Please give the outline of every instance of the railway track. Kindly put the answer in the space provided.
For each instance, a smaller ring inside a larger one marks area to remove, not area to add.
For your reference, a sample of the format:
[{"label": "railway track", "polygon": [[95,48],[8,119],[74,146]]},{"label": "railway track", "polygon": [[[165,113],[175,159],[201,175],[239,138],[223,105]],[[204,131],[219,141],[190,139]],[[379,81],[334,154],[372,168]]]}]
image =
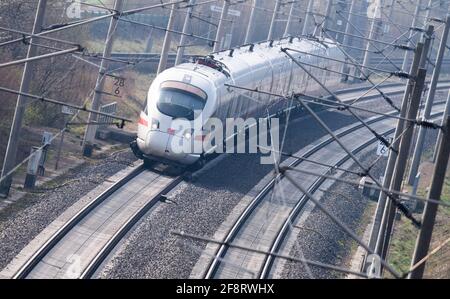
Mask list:
[{"label": "railway track", "polygon": [[[272,178],[253,199],[229,230],[223,240],[223,244],[234,244],[253,248],[275,254],[279,254],[297,218],[308,201],[307,197],[299,191],[289,182],[280,178]],[[204,278],[209,279],[219,278],[224,279],[249,278],[258,278],[263,279],[270,278],[271,271],[274,264],[273,255],[264,255],[247,252],[241,249],[231,248],[226,245],[220,245],[206,271]],[[309,149],[296,155],[310,160],[330,164],[332,168],[318,165],[304,159],[295,159],[287,164],[291,167],[313,170],[322,174],[329,174],[332,170],[342,166],[346,162],[350,160],[350,156],[342,151],[339,155],[339,145],[330,137],[324,139]],[[352,138],[356,140],[352,143],[346,141],[346,144],[351,144],[351,150],[355,155],[378,141],[375,137],[367,138],[367,136],[372,136],[362,124],[356,124],[339,131],[337,135],[343,140]],[[386,135],[394,133],[395,121],[385,116],[372,117],[368,122],[380,133]],[[294,174],[297,178],[310,193],[315,193],[326,180],[326,179],[299,173]],[[279,190],[289,190],[289,198],[275,198],[275,188],[280,185]],[[441,112],[433,115],[434,119],[443,113]],[[443,109],[443,101],[438,105]]]},{"label": "railway track", "polygon": [[[146,170],[140,166],[95,198],[53,234],[48,239],[14,274],[13,278],[88,278],[93,277],[115,247],[141,218],[160,201],[161,197],[171,191],[182,181],[182,177],[170,177]],[[241,223],[249,218],[253,212],[275,184],[273,181],[271,186],[267,186],[242,218]],[[357,87],[339,92],[342,100],[351,101],[367,88],[363,87]],[[402,92],[402,84],[388,84],[381,89],[388,95],[395,95]],[[211,266],[208,277],[213,278],[220,263],[218,258]],[[365,96],[364,100],[374,99],[379,95],[375,90]],[[450,88],[450,84],[447,80],[438,84],[438,89]],[[273,243],[270,249],[276,251],[279,247],[283,238]],[[230,240],[234,239],[240,227],[237,223],[234,233],[230,234]],[[273,262],[270,258],[263,261],[269,270]],[[220,256],[227,253],[226,248],[220,250]],[[264,270],[259,276],[265,277],[268,270]],[[290,219],[296,215],[295,211],[290,218],[284,217],[284,219]],[[310,151],[311,157],[314,152]]]},{"label": "railway track", "polygon": [[153,207],[160,201],[161,197],[174,188],[182,181],[182,177],[171,177],[145,170],[142,165],[135,169],[100,195],[94,199],[55,233],[19,270],[14,277],[18,279],[29,278],[91,278],[109,254],[131,228]]}]

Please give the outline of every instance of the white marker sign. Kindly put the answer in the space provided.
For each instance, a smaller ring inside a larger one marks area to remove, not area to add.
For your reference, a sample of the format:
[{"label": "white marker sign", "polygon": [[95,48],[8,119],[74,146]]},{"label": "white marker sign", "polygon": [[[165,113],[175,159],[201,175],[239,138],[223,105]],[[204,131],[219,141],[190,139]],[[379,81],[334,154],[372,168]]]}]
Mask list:
[{"label": "white marker sign", "polygon": [[66,10],[66,14],[69,19],[80,19],[81,17],[81,3],[79,2],[74,2],[70,4]]},{"label": "white marker sign", "polygon": [[75,115],[73,114],[77,113],[77,109],[76,111],[74,108],[66,106],[62,106],[62,113],[68,115]]},{"label": "white marker sign", "polygon": [[[389,149],[384,143],[380,141],[378,145],[377,151],[377,155],[379,156],[388,157],[389,155]],[[392,143],[393,139],[391,138],[388,139],[388,140],[390,144]]]}]

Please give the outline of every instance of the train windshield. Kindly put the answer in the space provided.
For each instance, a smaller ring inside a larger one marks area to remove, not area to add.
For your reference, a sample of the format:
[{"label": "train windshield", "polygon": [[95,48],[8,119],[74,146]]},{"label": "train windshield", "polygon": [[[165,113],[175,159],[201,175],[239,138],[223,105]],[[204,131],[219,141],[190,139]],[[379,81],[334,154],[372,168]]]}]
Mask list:
[{"label": "train windshield", "polygon": [[191,121],[196,117],[195,112],[202,111],[205,107],[207,98],[206,93],[196,87],[180,82],[166,82],[161,85],[160,94],[157,104],[157,106],[161,113],[176,118],[184,118]]}]

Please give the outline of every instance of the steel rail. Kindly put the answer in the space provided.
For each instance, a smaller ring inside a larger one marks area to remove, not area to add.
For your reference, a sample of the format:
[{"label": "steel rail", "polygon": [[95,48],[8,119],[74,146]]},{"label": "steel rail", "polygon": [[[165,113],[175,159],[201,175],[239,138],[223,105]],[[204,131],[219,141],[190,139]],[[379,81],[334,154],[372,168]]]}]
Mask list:
[{"label": "steel rail", "polygon": [[[251,214],[253,213],[256,208],[270,192],[273,188],[278,178],[273,178],[255,197],[237,220],[225,238],[223,243],[230,243],[236,237],[237,233]],[[220,261],[226,253],[228,246],[222,245],[217,252],[213,260],[209,266],[205,278],[210,279],[214,277],[214,275],[218,268]],[[329,137],[306,152],[302,157],[307,159],[330,144],[334,142],[333,138]],[[342,137],[350,134],[364,127],[362,124],[358,124],[338,134],[337,137]],[[288,167],[292,168],[304,163],[304,159],[295,159]],[[387,119],[387,116],[380,116],[369,122],[369,124],[380,121],[380,119]]]},{"label": "steel rail", "polygon": [[[223,244],[218,249],[206,272],[205,277],[207,279],[213,278],[221,263],[221,259],[226,255],[227,247],[225,244],[229,244],[236,236],[242,226],[263,200],[268,193],[273,189],[278,178],[273,178],[258,194],[246,208],[229,231],[223,242]],[[314,147],[302,156],[303,158],[307,158],[311,156],[333,142],[334,142],[334,139],[330,137]],[[306,202],[305,200],[300,199],[296,206],[283,225],[282,230],[283,233],[289,220],[293,217],[298,214]],[[264,279],[268,274],[273,261],[273,256],[268,255],[259,276]],[[360,129],[365,126],[362,124],[358,124],[344,131],[339,133],[337,137],[342,137]],[[386,115],[383,115],[370,118],[367,123],[370,124],[390,118]],[[281,244],[284,237],[278,238],[278,235],[271,248],[271,253],[278,249]],[[310,188],[310,190],[315,191],[325,180],[318,179]],[[303,159],[295,159],[288,167],[295,167],[306,161]],[[373,138],[357,149],[361,150],[363,149],[369,144],[373,143],[375,138]],[[357,90],[364,90],[364,88],[358,89],[350,89],[339,94],[351,93]],[[349,159],[348,154],[344,159],[338,162],[337,164],[341,165]],[[447,84],[439,87],[439,89],[444,89],[448,88]],[[386,94],[396,94],[396,91],[391,91]],[[395,112],[391,112],[392,116],[396,114]],[[353,99],[346,99],[346,101],[350,101]],[[397,86],[394,82],[393,86]],[[370,89],[369,85],[366,89]],[[380,97],[378,94],[376,97]]]},{"label": "steel rail", "polygon": [[[258,194],[247,207],[245,211],[235,223],[222,244],[209,268],[205,279],[212,279],[220,264],[219,260],[224,257],[228,246],[224,244],[231,244],[237,233],[245,224],[245,222],[251,214],[262,203],[264,198],[268,195],[275,185],[276,179],[272,179]],[[307,195],[303,195],[292,209],[282,226],[275,236],[272,245],[266,255],[259,274],[258,275],[259,279],[267,279],[279,250],[288,235],[289,227],[298,216],[308,201]],[[307,152],[303,157],[306,157],[316,153],[334,141],[332,138],[329,138]],[[315,193],[328,178],[322,177],[318,177],[308,189],[308,192]],[[372,137],[371,139],[351,151],[355,154],[358,153],[377,141],[376,137]],[[363,128],[363,124],[358,124],[338,134],[339,137],[343,137]],[[328,169],[331,170],[341,166],[349,160],[351,156],[347,155],[333,165]],[[389,118],[386,116],[378,116],[371,119],[370,123],[380,122]],[[297,159],[290,164],[288,168],[296,167],[302,163],[304,159]],[[434,114],[433,119],[443,114],[442,111]],[[391,134],[395,129],[390,129],[383,134]],[[435,105],[442,105],[446,102],[439,102]],[[397,112],[390,112],[394,114]]]},{"label": "steel rail", "polygon": [[[36,266],[64,237],[72,229],[93,211],[97,207],[119,189],[128,183],[134,178],[145,170],[142,165],[135,169],[125,177],[114,184],[93,200],[67,222],[40,247],[32,256],[16,273],[12,278],[19,279],[26,278]],[[181,182],[182,178],[177,177],[142,208],[139,210],[122,225],[114,235],[98,253],[83,272],[80,278],[88,278],[92,277],[114,248],[141,218],[159,201],[160,197],[174,188]],[[264,188],[259,196],[261,201],[263,195],[268,194],[275,183],[275,179]],[[321,143],[322,148],[334,141],[330,138]],[[302,159],[298,159],[297,164],[295,160],[291,165],[293,167],[301,163]],[[349,94],[360,88],[346,90]],[[449,88],[446,84],[437,88],[440,89]],[[314,154],[313,149],[309,151],[309,156]],[[248,208],[246,211],[248,215],[252,210]],[[362,128],[362,123],[356,126]],[[243,220],[246,216],[239,218]]]},{"label": "steel rail", "polygon": [[137,211],[133,216],[128,219],[107,243],[97,254],[91,261],[80,276],[81,279],[89,279],[93,277],[96,272],[114,249],[116,246],[134,226],[137,223],[144,217],[146,213],[160,201],[161,197],[167,194],[182,182],[183,178],[180,176],[172,181],[170,184],[161,191],[151,200],[142,208]]},{"label": "steel rail", "polygon": [[[130,182],[146,170],[142,164],[123,178],[94,199],[66,223],[54,234],[38,250],[19,270],[13,277],[15,279],[22,279],[27,277],[35,268],[50,252],[54,248],[79,224],[87,218],[98,207],[107,199],[114,195],[116,191]],[[125,222],[120,225],[115,232],[88,263],[80,274],[79,278],[84,279],[88,279],[92,277],[103,263],[116,246],[134,226],[141,219],[145,216],[147,212],[159,202],[162,196],[166,195],[183,181],[183,176],[179,176],[170,180],[168,184],[159,191],[147,202],[141,207],[136,210]]]},{"label": "steel rail", "polygon": [[40,247],[34,254],[16,273],[13,277],[13,279],[25,279],[36,266],[64,237],[70,231],[88,215],[97,207],[114,193],[129,182],[145,170],[142,164],[126,176],[114,184],[95,198],[67,222]]},{"label": "steel rail", "polygon": [[[288,235],[290,226],[297,217],[308,200],[307,196],[304,194],[291,212],[287,219],[285,221],[270,249],[270,255],[266,256],[263,268],[259,276],[260,279],[267,279],[270,273],[271,268],[274,262],[274,254],[278,253],[278,252],[282,246],[284,241]],[[328,180],[326,177],[319,177],[309,189],[308,191],[312,193],[316,192],[324,182]],[[365,148],[376,142],[376,138],[373,138],[353,151],[355,154],[361,152]],[[335,167],[340,167],[351,158],[347,155],[336,164]],[[443,112],[436,112],[432,118],[436,118],[443,115]],[[434,107],[445,104],[445,101],[441,101],[436,103]],[[392,129],[384,134],[389,134],[393,133],[396,129]],[[388,118],[384,116],[377,117],[379,120]],[[329,171],[333,170],[333,167],[330,167]]]}]

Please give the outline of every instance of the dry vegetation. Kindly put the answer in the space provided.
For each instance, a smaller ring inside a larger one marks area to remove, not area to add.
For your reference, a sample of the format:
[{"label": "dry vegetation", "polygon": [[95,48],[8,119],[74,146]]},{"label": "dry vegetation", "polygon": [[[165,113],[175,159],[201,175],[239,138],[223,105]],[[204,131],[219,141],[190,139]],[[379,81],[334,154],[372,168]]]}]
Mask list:
[{"label": "dry vegetation", "polygon": [[[408,220],[403,217],[396,224],[391,247],[390,246],[389,260],[399,271],[406,272],[409,270],[417,236],[417,231]],[[450,275],[450,244],[448,244],[430,258],[427,264],[424,277],[429,278],[449,279]],[[433,234],[431,249],[436,248],[448,239],[450,234],[450,208],[441,206],[439,209]],[[418,195],[426,197],[431,180],[434,168],[430,162],[427,162],[422,165],[421,170],[423,177],[418,191]],[[450,204],[450,167],[447,174],[441,199]],[[420,215],[415,216],[420,218]]]},{"label": "dry vegetation", "polygon": [[[66,55],[34,63],[33,79],[30,89],[30,93],[47,97],[72,104],[83,105],[91,98],[97,75],[97,68],[83,62],[70,55]],[[41,137],[36,135],[44,129],[53,131],[61,129],[69,118],[61,113],[61,106],[29,100],[27,104],[17,161],[21,161],[29,153],[31,145],[39,145]],[[126,84],[122,92],[121,98],[104,96],[103,103],[118,102],[119,106],[119,112],[129,118],[136,118],[145,99],[145,91],[151,83],[153,77],[149,74],[143,74],[126,67],[123,71],[113,72],[116,76],[126,77]],[[0,25],[25,31],[30,33],[36,8],[37,1],[18,0],[2,0],[0,10]],[[91,52],[101,51],[105,43],[100,39],[96,39],[91,34],[97,30],[104,31],[107,27],[107,22],[102,24],[95,24],[65,31],[51,36],[79,43]],[[5,153],[17,98],[14,94],[0,92],[2,103],[0,107],[0,167]],[[0,86],[19,90],[23,66],[0,68]],[[24,58],[26,54],[27,46],[22,43],[17,43],[0,48],[0,62],[4,62]],[[65,18],[59,1],[48,1],[45,25],[63,23],[69,21]],[[133,38],[136,45],[142,43],[126,32],[118,32],[116,46],[120,50],[131,52],[142,52],[140,48],[133,49],[133,41],[128,38]],[[71,127],[71,133],[78,138],[83,138],[84,126]],[[16,35],[2,32],[0,36],[0,43],[20,36]],[[112,91],[112,79],[108,77],[106,85],[106,93]],[[52,46],[65,47],[60,44],[39,40],[40,44]],[[39,54],[49,53],[47,49],[40,49]],[[81,122],[88,116],[81,113]],[[126,128],[133,131],[133,125]]]}]

